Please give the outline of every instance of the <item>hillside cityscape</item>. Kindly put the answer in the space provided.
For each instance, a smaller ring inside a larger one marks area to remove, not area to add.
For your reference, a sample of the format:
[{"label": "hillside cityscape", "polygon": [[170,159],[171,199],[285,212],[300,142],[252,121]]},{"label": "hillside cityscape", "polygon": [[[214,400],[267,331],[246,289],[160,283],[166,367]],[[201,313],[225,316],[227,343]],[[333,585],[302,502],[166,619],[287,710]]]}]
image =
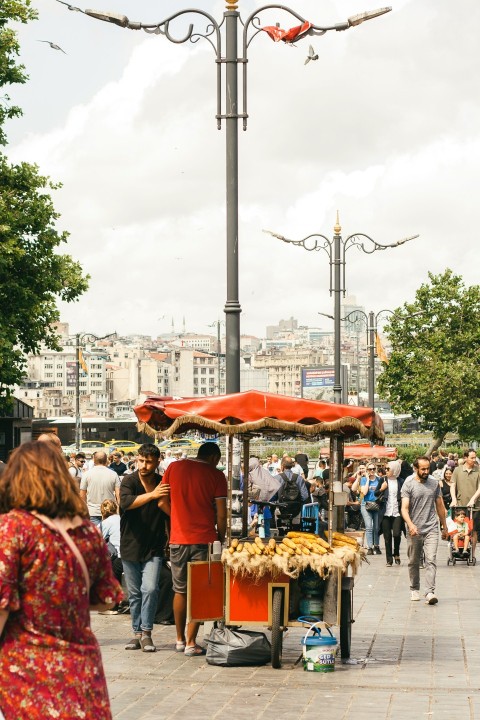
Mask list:
[{"label": "hillside cityscape", "polygon": [[[56,330],[59,336],[60,352],[44,348],[37,354],[27,355],[27,372],[23,383],[16,388],[14,396],[32,407],[34,418],[73,417],[79,404],[81,417],[126,419],[133,417],[133,408],[150,395],[181,397],[206,396],[225,393],[225,333],[223,320],[212,324],[212,332],[202,334],[189,332],[184,318],[180,329],[176,329],[173,318],[170,331],[157,336],[112,334],[101,338],[86,332],[71,334],[68,323],[57,323]],[[333,401],[333,369],[334,335],[333,330],[304,326],[294,316],[266,327],[264,337],[241,335],[241,391],[252,390],[327,401]],[[368,363],[368,344],[365,312],[354,297],[346,297],[342,307],[342,316],[350,318],[344,322],[341,343],[343,403],[367,405]],[[390,412],[389,406],[376,397],[376,410]],[[375,378],[381,371],[381,361],[375,354]]]}]

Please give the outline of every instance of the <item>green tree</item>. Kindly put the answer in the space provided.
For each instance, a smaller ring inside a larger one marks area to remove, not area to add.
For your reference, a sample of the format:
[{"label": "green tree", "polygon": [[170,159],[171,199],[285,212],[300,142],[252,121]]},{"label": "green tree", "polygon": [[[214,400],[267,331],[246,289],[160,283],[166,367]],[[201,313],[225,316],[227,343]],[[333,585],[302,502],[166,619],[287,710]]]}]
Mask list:
[{"label": "green tree", "polygon": [[[23,162],[16,165],[10,164],[5,154],[0,151],[0,413],[8,407],[12,385],[22,381],[25,365],[25,353],[37,352],[42,342],[52,349],[59,349],[57,339],[52,323],[60,319],[57,302],[61,300],[69,302],[77,299],[88,288],[88,278],[83,276],[81,266],[68,255],[59,252],[59,246],[67,241],[68,233],[58,231],[56,225],[59,215],[55,211],[49,191],[60,187],[41,175],[37,166]],[[35,19],[36,15],[29,0],[2,0],[0,7],[0,88],[4,89],[16,83],[24,83],[27,79],[24,67],[17,62],[19,51],[17,34],[8,26],[9,21],[25,23]],[[6,145],[5,122],[21,114],[21,109],[11,104],[7,93],[0,100],[0,146]]]},{"label": "green tree", "polygon": [[448,432],[456,432],[463,441],[480,439],[480,285],[466,287],[461,278],[448,269],[441,275],[428,274],[429,280],[418,289],[413,303],[406,303],[394,313],[385,329],[392,348],[391,356],[378,381],[379,390],[391,403],[394,409],[423,419],[423,425],[433,432],[434,440],[428,453],[439,447]]}]

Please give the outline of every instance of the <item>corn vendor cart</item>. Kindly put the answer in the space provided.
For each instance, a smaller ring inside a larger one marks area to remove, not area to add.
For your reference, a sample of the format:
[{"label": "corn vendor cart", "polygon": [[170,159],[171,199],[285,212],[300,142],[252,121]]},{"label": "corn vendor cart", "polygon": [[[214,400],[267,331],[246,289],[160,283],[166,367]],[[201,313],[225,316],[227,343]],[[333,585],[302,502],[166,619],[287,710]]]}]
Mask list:
[{"label": "corn vendor cart", "polygon": [[[226,547],[220,559],[190,564],[187,607],[188,619],[198,621],[222,621],[228,626],[262,625],[271,629],[272,667],[281,668],[283,631],[288,627],[303,626],[298,617],[309,615],[323,622],[324,627],[339,626],[341,659],[350,657],[354,577],[365,554],[353,534],[343,532],[343,448],[345,439],[363,438],[371,442],[384,442],[382,420],[372,409],[296,398],[254,391],[226,395],[176,400],[152,395],[134,411],[144,431],[166,437],[199,430],[202,434],[223,435],[227,438],[227,476],[229,492]],[[243,442],[243,466],[248,469],[251,438],[280,439],[291,436],[311,441],[330,438],[330,474],[328,534],[318,533],[314,516],[307,532],[291,532],[285,537],[266,541],[248,534],[249,486],[245,480],[243,488],[242,539],[231,539],[233,437]]]}]

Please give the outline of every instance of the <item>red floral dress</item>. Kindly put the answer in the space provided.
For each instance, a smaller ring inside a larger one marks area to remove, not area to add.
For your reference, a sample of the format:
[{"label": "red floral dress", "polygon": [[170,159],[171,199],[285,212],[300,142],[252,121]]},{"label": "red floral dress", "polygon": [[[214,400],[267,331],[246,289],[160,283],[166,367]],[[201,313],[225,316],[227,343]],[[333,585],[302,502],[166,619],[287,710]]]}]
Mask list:
[{"label": "red floral dress", "polygon": [[77,559],[59,533],[49,528],[27,511],[14,510],[0,516],[0,608],[10,612],[0,643],[0,709],[7,720],[75,720],[110,720],[111,713],[99,646],[90,626],[89,605],[121,601],[123,594],[113,575],[105,543],[96,528],[87,520],[69,533],[83,555],[91,580],[90,598],[88,598],[83,572]]}]

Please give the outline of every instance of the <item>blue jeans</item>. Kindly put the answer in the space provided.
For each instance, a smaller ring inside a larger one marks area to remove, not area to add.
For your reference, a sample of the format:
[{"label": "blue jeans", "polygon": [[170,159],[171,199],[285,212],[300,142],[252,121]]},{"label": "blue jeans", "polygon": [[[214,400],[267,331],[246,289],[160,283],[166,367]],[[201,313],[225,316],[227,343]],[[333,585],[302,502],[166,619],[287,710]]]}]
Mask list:
[{"label": "blue jeans", "polygon": [[363,502],[361,505],[361,513],[364,520],[367,544],[368,548],[379,545],[379,511],[367,511]]},{"label": "blue jeans", "polygon": [[154,557],[146,562],[123,561],[123,569],[129,597],[130,610],[133,632],[137,633],[144,631],[152,631],[153,623],[156,612],[159,592],[159,581],[162,564],[162,557]]}]

